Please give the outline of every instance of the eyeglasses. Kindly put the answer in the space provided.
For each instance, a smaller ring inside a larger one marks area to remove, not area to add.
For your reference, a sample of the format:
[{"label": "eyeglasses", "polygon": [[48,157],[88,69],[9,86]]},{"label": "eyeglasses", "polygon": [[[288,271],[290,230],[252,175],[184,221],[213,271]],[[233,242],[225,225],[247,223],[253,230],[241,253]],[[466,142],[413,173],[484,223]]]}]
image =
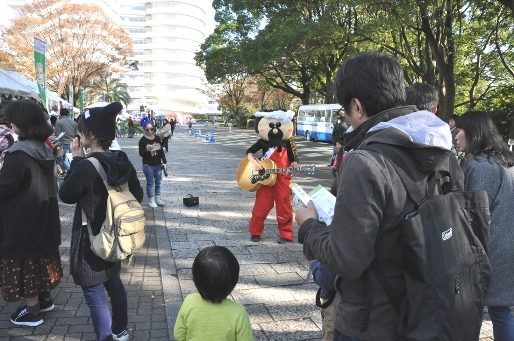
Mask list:
[{"label": "eyeglasses", "polygon": [[149,131],[147,132],[153,131],[153,128],[146,128],[145,131]]}]

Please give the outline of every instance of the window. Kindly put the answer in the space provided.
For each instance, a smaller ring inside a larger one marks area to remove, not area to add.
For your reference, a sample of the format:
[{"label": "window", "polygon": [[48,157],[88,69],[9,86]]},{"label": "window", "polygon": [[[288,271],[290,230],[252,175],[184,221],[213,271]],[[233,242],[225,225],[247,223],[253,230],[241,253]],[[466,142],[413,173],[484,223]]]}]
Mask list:
[{"label": "window", "polygon": [[121,16],[121,20],[123,21],[138,22],[144,22],[145,20],[146,19],[142,16]]},{"label": "window", "polygon": [[141,28],[129,28],[127,29],[129,33],[144,33],[145,31],[145,29]]}]

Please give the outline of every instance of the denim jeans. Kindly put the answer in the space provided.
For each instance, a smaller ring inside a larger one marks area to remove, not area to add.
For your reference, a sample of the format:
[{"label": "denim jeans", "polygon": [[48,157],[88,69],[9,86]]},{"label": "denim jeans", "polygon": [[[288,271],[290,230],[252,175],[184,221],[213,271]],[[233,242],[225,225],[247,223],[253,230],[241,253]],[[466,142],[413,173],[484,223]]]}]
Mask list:
[{"label": "denim jeans", "polygon": [[354,338],[342,335],[337,329],[334,329],[334,336],[333,341],[363,341],[360,339]]},{"label": "denim jeans", "polygon": [[510,341],[514,340],[514,319],[511,310],[510,306],[489,306],[488,311],[493,325],[494,341]]},{"label": "denim jeans", "polygon": [[[162,169],[160,165],[151,165],[143,164],[143,171],[145,175],[147,184],[146,183],[147,197],[150,198],[160,195],[162,182]],[[154,183],[155,185],[155,194],[154,191]]]},{"label": "denim jeans", "polygon": [[67,173],[70,169],[70,167],[71,163],[67,156],[67,154],[71,152],[70,145],[68,144],[63,144],[62,146],[64,154],[63,157],[63,164],[64,168],[66,171]]},{"label": "denim jeans", "polygon": [[[89,308],[97,341],[103,341],[112,340],[112,333],[117,334],[127,329],[128,320],[127,307],[127,297],[125,289],[121,281],[118,273],[110,278],[107,282],[96,286],[88,287],[82,287],[86,302]],[[112,309],[112,319],[109,309],[104,288],[106,289],[111,301]]]}]

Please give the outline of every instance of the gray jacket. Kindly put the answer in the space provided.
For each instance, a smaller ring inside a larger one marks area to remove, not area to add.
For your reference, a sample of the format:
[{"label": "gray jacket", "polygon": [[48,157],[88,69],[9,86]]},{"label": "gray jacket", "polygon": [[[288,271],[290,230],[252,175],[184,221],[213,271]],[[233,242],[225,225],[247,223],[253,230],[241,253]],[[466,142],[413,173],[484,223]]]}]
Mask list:
[{"label": "gray jacket", "polygon": [[514,271],[514,167],[506,168],[495,162],[488,160],[486,156],[479,155],[471,161],[465,169],[465,189],[472,191],[486,191],[489,199],[491,217],[490,230],[489,258],[492,269],[492,274],[489,288],[485,300],[485,304],[491,306],[514,306],[514,282],[511,277]]},{"label": "gray jacket", "polygon": [[71,143],[77,132],[77,123],[72,119],[68,116],[64,116],[59,119],[56,123],[55,128],[55,132],[54,132],[57,136],[62,132],[66,133],[61,137],[60,141],[64,144],[67,145],[71,144]]},{"label": "gray jacket", "polygon": [[[412,207],[400,178],[389,160],[377,153],[367,150],[356,149],[348,154],[342,171],[339,176],[339,183],[334,218],[329,228],[315,219],[309,219],[302,224],[299,231],[299,241],[303,241],[306,256],[326,263],[341,277],[336,286],[341,295],[341,300],[336,310],[335,326],[338,331],[350,337],[368,340],[392,341],[397,339],[397,315],[375,275],[367,270],[374,259],[378,258],[387,277],[400,292],[405,290],[402,277],[401,232],[398,226],[399,221]],[[451,147],[451,135],[449,127],[434,115],[425,111],[410,113],[405,111],[405,107],[392,109],[393,114],[388,114],[393,119],[368,127],[367,134],[363,134],[356,129],[356,135],[361,133],[360,149],[370,142],[377,142],[404,147],[408,150],[409,162],[415,163],[419,172],[419,179],[423,179],[422,174],[436,168],[442,156],[447,155]],[[455,189],[463,189],[463,175],[458,164],[454,161],[451,170],[454,175],[453,184]],[[371,298],[370,318],[367,330],[360,330],[366,315],[368,294]],[[394,110],[404,113],[394,116]]]}]

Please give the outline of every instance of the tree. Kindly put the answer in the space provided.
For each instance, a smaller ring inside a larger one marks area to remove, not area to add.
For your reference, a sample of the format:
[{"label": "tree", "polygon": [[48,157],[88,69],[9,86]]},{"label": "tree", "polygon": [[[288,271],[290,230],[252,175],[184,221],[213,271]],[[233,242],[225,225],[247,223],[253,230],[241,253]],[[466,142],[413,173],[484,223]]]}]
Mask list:
[{"label": "tree", "polygon": [[[361,51],[380,51],[395,56],[405,69],[406,83],[422,82],[432,84],[439,89],[439,110],[444,117],[473,108],[496,107],[505,101],[504,93],[514,85],[514,25],[510,17],[513,1],[465,0],[414,0],[379,1],[373,0],[267,0],[215,0],[213,4],[218,24],[213,34],[206,40],[197,56],[197,64],[203,66],[209,81],[220,80],[228,75],[241,74],[261,77],[271,86],[299,98],[304,103],[316,101],[334,102],[333,79],[337,69],[347,57]],[[251,96],[255,91],[246,91]]]},{"label": "tree", "polygon": [[218,25],[212,35],[208,37],[197,56],[197,63],[205,68],[207,79],[211,81],[228,74],[245,72],[250,75],[259,75],[271,86],[298,97],[306,104],[310,102],[312,96],[317,97],[321,95],[327,101],[333,100],[332,80],[338,67],[346,56],[355,51],[350,40],[352,28],[355,23],[351,7],[334,0],[309,1],[305,0],[292,2],[287,0],[279,0],[263,2],[255,0],[243,2],[235,0],[217,0],[212,3],[216,11],[216,18]]},{"label": "tree", "polygon": [[512,13],[513,18],[514,16],[514,0],[499,0],[500,3],[504,6],[508,8]]},{"label": "tree", "polygon": [[67,0],[35,0],[21,8],[21,15],[15,19],[2,35],[12,55],[10,60],[22,74],[34,78],[33,45],[33,38],[36,37],[47,42],[47,80],[48,86],[51,90],[58,91],[60,82],[65,84],[60,89],[67,89],[70,84],[74,86],[74,100],[78,100],[80,87],[87,85],[95,78],[128,63],[128,57],[132,55],[132,47],[131,40],[126,32],[120,27],[114,24],[98,6],[83,3],[77,4]]},{"label": "tree", "polygon": [[12,56],[10,56],[7,52],[1,51],[0,52],[0,68],[10,69],[14,69],[14,66],[11,61],[12,60]]},{"label": "tree", "polygon": [[86,92],[86,98],[88,102],[99,101],[104,101],[108,102],[119,101],[127,106],[131,101],[130,95],[128,93],[127,88],[128,88],[127,84],[121,82],[119,78],[113,78],[111,73],[107,73],[101,77],[97,78],[91,85],[87,87]]},{"label": "tree", "polygon": [[219,100],[219,103],[222,109],[228,110],[230,114],[228,118],[231,121],[235,121],[236,126],[245,127],[246,125],[246,119],[249,113],[248,112],[244,105],[246,86],[250,76],[243,74],[234,74],[227,77],[221,85],[222,89],[222,95]]}]

